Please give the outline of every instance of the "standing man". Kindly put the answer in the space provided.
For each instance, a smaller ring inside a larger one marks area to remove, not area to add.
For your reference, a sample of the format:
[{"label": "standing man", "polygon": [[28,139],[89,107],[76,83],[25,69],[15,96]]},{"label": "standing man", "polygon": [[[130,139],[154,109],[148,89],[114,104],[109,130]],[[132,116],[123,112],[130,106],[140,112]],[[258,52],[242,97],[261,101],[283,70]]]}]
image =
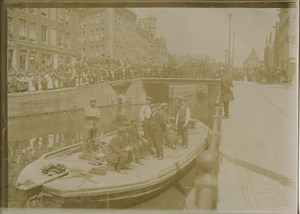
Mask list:
[{"label": "standing man", "polygon": [[234,98],[233,94],[231,90],[231,87],[233,87],[232,80],[230,76],[229,75],[227,70],[223,70],[223,73],[221,77],[221,89],[222,93],[221,93],[223,105],[224,105],[224,119],[228,119],[229,117],[229,102],[233,100],[234,100]]},{"label": "standing man", "polygon": [[167,103],[162,103],[161,105],[160,103],[160,108],[152,114],[151,119],[151,126],[152,134],[155,146],[157,158],[160,160],[164,159],[163,142],[163,133],[166,129],[167,121],[166,112],[168,107]]},{"label": "standing man", "polygon": [[84,143],[85,147],[84,152],[84,156],[87,156],[89,152],[90,154],[92,151],[92,150],[95,140],[96,134],[98,129],[100,116],[100,112],[98,108],[96,106],[96,98],[92,97],[89,101],[90,101],[90,105],[85,108],[85,116],[84,135]]},{"label": "standing man", "polygon": [[178,135],[182,138],[183,147],[186,148],[188,147],[188,124],[190,120],[190,109],[186,104],[186,99],[182,97],[180,99],[180,108],[177,113],[176,119],[176,123],[177,131]]},{"label": "standing man", "polygon": [[140,119],[142,123],[144,132],[144,136],[149,142],[150,121],[150,117],[152,112],[150,106],[152,99],[151,97],[146,97],[146,104],[142,106],[141,110],[140,111]]},{"label": "standing man", "polygon": [[152,101],[152,97],[147,96],[145,100],[146,101],[145,105],[143,105],[140,111],[140,119],[142,123],[144,133],[144,137],[149,143],[149,149],[150,153],[154,154],[153,148],[153,144],[151,136],[151,130],[150,117],[152,113],[150,106],[150,105]]}]

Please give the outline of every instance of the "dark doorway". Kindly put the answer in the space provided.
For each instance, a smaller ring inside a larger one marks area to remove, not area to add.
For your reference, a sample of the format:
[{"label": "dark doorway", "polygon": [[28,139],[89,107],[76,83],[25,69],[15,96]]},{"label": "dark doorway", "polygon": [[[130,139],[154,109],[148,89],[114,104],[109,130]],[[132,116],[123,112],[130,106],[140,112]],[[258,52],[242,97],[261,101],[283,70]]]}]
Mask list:
[{"label": "dark doorway", "polygon": [[165,83],[144,83],[144,86],[146,93],[147,96],[151,96],[153,98],[152,102],[154,103],[163,102],[167,102],[169,98],[169,84]]}]

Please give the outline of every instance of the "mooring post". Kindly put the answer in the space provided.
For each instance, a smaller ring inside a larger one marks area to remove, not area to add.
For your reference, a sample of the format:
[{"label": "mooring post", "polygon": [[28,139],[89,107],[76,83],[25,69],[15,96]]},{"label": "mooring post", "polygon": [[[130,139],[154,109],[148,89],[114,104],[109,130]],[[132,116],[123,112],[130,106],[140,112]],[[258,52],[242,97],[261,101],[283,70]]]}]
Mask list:
[{"label": "mooring post", "polygon": [[211,151],[207,150],[200,153],[196,158],[196,163],[200,173],[199,174],[196,178],[195,183],[196,189],[195,194],[196,192],[195,199],[195,204],[198,209],[208,210],[212,210],[216,208],[217,200],[217,177],[215,173],[217,165],[218,159],[218,155],[215,153]]},{"label": "mooring post", "polygon": [[199,154],[196,158],[196,162],[198,169],[198,176],[196,177],[195,184],[196,189],[195,194],[195,204],[198,209],[205,210],[211,210],[216,209],[217,204],[218,200],[218,186],[217,177],[219,170],[219,147],[221,139],[221,123],[222,119],[221,112],[221,92],[219,89],[215,99],[213,120],[212,129],[208,133],[208,139],[207,137],[208,144],[208,148]]}]

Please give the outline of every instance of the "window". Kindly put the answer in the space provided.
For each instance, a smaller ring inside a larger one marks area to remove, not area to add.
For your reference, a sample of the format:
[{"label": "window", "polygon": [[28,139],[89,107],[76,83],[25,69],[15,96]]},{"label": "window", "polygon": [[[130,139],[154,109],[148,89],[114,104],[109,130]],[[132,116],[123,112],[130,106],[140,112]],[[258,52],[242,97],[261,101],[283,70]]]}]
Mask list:
[{"label": "window", "polygon": [[65,22],[68,26],[70,23],[70,9],[65,9]]},{"label": "window", "polygon": [[51,20],[56,21],[57,19],[56,10],[58,9],[54,8],[50,8],[50,18]]},{"label": "window", "polygon": [[30,36],[29,34],[30,39],[30,42],[36,43],[37,39],[37,32],[36,23],[31,22],[29,28]]},{"label": "window", "polygon": [[58,8],[57,11],[57,18],[58,22],[62,23],[63,21],[63,9],[62,8]]},{"label": "window", "polygon": [[7,20],[8,22],[8,27],[7,25],[8,31],[8,36],[9,38],[13,38],[13,24],[11,16],[10,18],[9,16]]},{"label": "window", "polygon": [[99,12],[96,16],[95,22],[97,23],[95,24],[99,24],[100,15]]},{"label": "window", "polygon": [[48,28],[46,26],[42,26],[41,30],[42,28],[42,43],[48,43]]},{"label": "window", "polygon": [[43,64],[50,65],[51,63],[51,55],[49,54],[42,54],[42,64],[45,65]]},{"label": "window", "polygon": [[50,29],[50,45],[53,46],[57,46],[57,40],[56,29]]},{"label": "window", "polygon": [[94,41],[94,31],[92,29],[90,32],[90,41]]},{"label": "window", "polygon": [[71,34],[67,33],[65,35],[65,48],[69,49],[70,47],[70,35]]},{"label": "window", "polygon": [[95,54],[97,58],[100,54],[100,51],[99,46],[96,46],[96,53]]},{"label": "window", "polygon": [[20,68],[22,69],[26,69],[26,51],[22,50],[21,49],[20,56]]},{"label": "window", "polygon": [[95,40],[98,41],[99,41],[99,36],[100,32],[98,28],[95,32]]},{"label": "window", "polygon": [[85,15],[82,19],[82,27],[83,29],[86,25],[87,21],[87,17]]},{"label": "window", "polygon": [[86,35],[84,30],[82,33],[82,42],[85,42],[86,40]]},{"label": "window", "polygon": [[105,36],[102,32],[101,36],[101,40],[104,40],[105,38]]},{"label": "window", "polygon": [[93,57],[94,57],[94,49],[91,45],[90,50],[90,56]]},{"label": "window", "polygon": [[37,9],[35,8],[30,8],[28,9],[30,14],[36,15],[37,11]]},{"label": "window", "polygon": [[41,15],[45,17],[47,17],[48,13],[48,9],[46,8],[42,8],[41,11]]},{"label": "window", "polygon": [[36,52],[31,51],[29,57],[29,68],[34,68],[34,67],[36,63],[36,54],[37,56]]},{"label": "window", "polygon": [[82,50],[82,57],[85,57],[86,55],[86,49],[84,47]]},{"label": "window", "polygon": [[26,30],[27,32],[26,25],[26,21],[24,19],[20,19],[20,25],[19,32],[20,40],[26,40]]},{"label": "window", "polygon": [[62,31],[58,30],[57,33],[57,46],[61,48],[63,47],[63,35]]}]

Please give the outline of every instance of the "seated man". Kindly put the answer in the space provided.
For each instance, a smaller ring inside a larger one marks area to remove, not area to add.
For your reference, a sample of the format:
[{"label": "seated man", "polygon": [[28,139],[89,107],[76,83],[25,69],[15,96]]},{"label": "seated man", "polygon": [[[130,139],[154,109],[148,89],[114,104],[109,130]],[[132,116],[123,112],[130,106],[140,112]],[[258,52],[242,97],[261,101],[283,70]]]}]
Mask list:
[{"label": "seated man", "polygon": [[132,146],[135,158],[135,160],[134,161],[140,164],[142,164],[140,160],[142,158],[146,155],[146,151],[148,147],[147,142],[142,140],[144,139],[139,135],[138,130],[138,123],[137,119],[133,119],[135,120],[132,120],[130,125],[128,128],[128,139],[131,146]]},{"label": "seated man", "polygon": [[127,173],[126,170],[129,166],[129,160],[128,151],[131,149],[127,146],[125,146],[123,140],[127,133],[126,134],[126,129],[122,128],[120,128],[117,132],[116,134],[111,140],[108,146],[106,158],[108,163],[111,163],[115,165],[115,167],[116,171],[123,174]]},{"label": "seated man", "polygon": [[178,150],[179,145],[183,144],[182,143],[180,136],[176,133],[174,126],[173,128],[169,123],[166,127],[165,135],[164,136],[167,143],[167,145],[169,148]]}]

